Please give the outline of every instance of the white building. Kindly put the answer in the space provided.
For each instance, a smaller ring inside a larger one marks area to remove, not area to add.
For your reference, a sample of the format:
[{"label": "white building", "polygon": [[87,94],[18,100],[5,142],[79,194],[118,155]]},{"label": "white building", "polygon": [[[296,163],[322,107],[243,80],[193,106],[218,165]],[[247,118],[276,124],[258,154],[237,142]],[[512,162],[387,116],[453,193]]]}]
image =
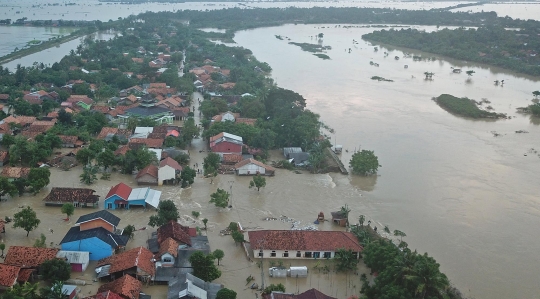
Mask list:
[{"label": "white building", "polygon": [[266,165],[259,161],[249,158],[251,159],[246,159],[234,165],[234,168],[237,175],[257,175],[257,174],[270,176],[274,175],[275,170],[273,167]]},{"label": "white building", "polygon": [[254,258],[276,258],[281,259],[285,258],[294,259],[313,259],[324,258],[329,259],[334,257],[336,251],[342,248],[347,250],[351,250],[356,258],[359,258],[363,248],[359,243],[356,237],[351,232],[335,231],[312,231],[290,230],[263,230],[259,231],[249,231],[248,235]]},{"label": "white building", "polygon": [[182,166],[176,161],[170,157],[168,157],[163,160],[160,163],[158,171],[158,185],[163,185],[164,181],[175,180],[182,170]]}]

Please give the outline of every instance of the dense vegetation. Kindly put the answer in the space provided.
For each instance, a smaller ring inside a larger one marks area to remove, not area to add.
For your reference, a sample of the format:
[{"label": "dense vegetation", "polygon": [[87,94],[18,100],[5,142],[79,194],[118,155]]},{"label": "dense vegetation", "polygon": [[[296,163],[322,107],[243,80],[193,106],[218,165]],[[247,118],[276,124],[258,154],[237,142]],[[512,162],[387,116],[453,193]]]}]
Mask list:
[{"label": "dense vegetation", "polygon": [[448,94],[443,94],[438,97],[434,98],[437,104],[446,110],[454,114],[461,116],[475,118],[498,118],[505,117],[505,115],[487,111],[479,109],[476,102],[472,100],[465,97],[461,98],[456,97]]},{"label": "dense vegetation", "polygon": [[523,29],[519,31],[507,30],[499,26],[488,26],[476,28],[467,28],[462,27],[454,30],[444,29],[433,32],[420,31],[415,29],[388,30],[374,31],[361,37],[367,40],[420,50],[463,60],[484,63],[509,69],[514,71],[536,76],[540,76],[540,55],[537,55],[540,48],[540,36],[537,28],[531,29]]}]

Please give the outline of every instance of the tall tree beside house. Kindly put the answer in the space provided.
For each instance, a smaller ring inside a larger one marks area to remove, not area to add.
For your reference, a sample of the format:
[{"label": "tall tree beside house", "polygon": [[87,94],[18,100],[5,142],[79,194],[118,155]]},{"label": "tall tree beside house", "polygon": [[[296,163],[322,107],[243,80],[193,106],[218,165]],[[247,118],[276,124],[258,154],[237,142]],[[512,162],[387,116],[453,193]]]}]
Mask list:
[{"label": "tall tree beside house", "polygon": [[219,266],[220,264],[220,260],[223,259],[224,255],[224,254],[223,250],[219,249],[215,249],[217,250],[214,250],[212,254],[213,254],[213,256],[217,259],[218,265]]},{"label": "tall tree beside house", "polygon": [[237,297],[237,293],[234,291],[226,288],[222,288],[224,289],[219,290],[216,295],[216,299],[236,299]]},{"label": "tall tree beside house", "polygon": [[31,231],[38,227],[41,221],[38,219],[35,211],[33,211],[31,207],[27,206],[20,211],[14,214],[14,223],[13,227],[16,228],[21,228],[27,232],[27,238],[28,236],[30,231]]},{"label": "tall tree beside house", "polygon": [[52,287],[47,287],[41,288],[39,292],[40,294],[40,299],[65,299],[66,295],[62,292],[63,285],[64,285],[62,281],[57,281],[52,284]]},{"label": "tall tree beside house", "polygon": [[235,245],[239,243],[241,244],[241,243],[245,242],[244,235],[243,233],[237,230],[233,231],[232,231],[231,235],[235,243]]},{"label": "tall tree beside house", "polygon": [[12,197],[16,195],[18,192],[17,187],[5,177],[0,177],[0,200],[1,200],[3,196],[8,195]]},{"label": "tall tree beside house", "polygon": [[210,175],[216,172],[219,167],[221,160],[220,156],[218,154],[214,153],[210,153],[204,158],[203,163],[204,176]]},{"label": "tall tree beside house", "polygon": [[249,184],[249,188],[253,188],[253,187],[257,188],[257,191],[259,191],[261,187],[265,187],[266,185],[266,179],[262,176],[259,174],[255,175]]},{"label": "tall tree beside house", "polygon": [[31,168],[28,177],[28,181],[30,188],[30,190],[34,195],[38,193],[43,187],[47,186],[50,182],[50,172],[49,168],[45,167],[41,167],[37,168]]},{"label": "tall tree beside house", "polygon": [[4,135],[0,143],[3,146],[8,149],[9,149],[11,145],[15,143],[15,137],[13,135],[9,134],[4,134]]},{"label": "tall tree beside house", "polygon": [[215,257],[211,254],[207,255],[201,251],[197,251],[189,257],[189,261],[193,269],[193,275],[205,281],[210,282],[220,277],[222,272],[215,266],[214,261]]},{"label": "tall tree beside house", "polygon": [[61,208],[61,212],[67,216],[67,220],[71,219],[70,218],[74,213],[75,208],[73,204],[71,203],[64,203]]},{"label": "tall tree beside house", "polygon": [[75,157],[78,162],[83,165],[89,164],[95,157],[95,153],[88,148],[82,148],[76,153],[76,157]]},{"label": "tall tree beside house", "polygon": [[210,195],[211,199],[210,202],[215,204],[216,207],[225,208],[228,206],[229,200],[229,193],[223,189],[218,188],[216,192],[215,192]]},{"label": "tall tree beside house", "polygon": [[97,166],[89,164],[83,167],[83,173],[79,176],[80,178],[80,182],[89,185],[93,184],[97,179],[97,174],[98,170]]},{"label": "tall tree beside house", "polygon": [[127,151],[126,155],[122,157],[122,160],[120,164],[122,168],[122,173],[127,174],[131,174],[135,169],[140,170],[152,163],[157,163],[158,161],[155,153],[151,151],[145,147],[141,147],[137,149]]},{"label": "tall tree beside house", "polygon": [[71,265],[66,261],[62,259],[58,259],[54,258],[56,259],[46,260],[40,267],[40,274],[42,274],[44,278],[50,281],[65,281],[70,279],[71,269]]},{"label": "tall tree beside house", "polygon": [[109,149],[106,149],[106,150],[99,153],[96,158],[97,163],[101,166],[106,170],[111,166],[115,165],[116,163],[116,158],[113,151]]},{"label": "tall tree beside house", "polygon": [[335,253],[334,259],[337,271],[344,271],[342,272],[350,271],[356,269],[359,261],[358,259],[354,257],[352,250],[347,250],[343,248],[339,248]]},{"label": "tall tree beside house", "polygon": [[153,227],[158,227],[163,225],[169,222],[170,220],[177,221],[179,217],[178,209],[172,200],[162,200],[158,205],[158,210],[156,215],[150,216],[149,225]]},{"label": "tall tree beside house", "polygon": [[188,144],[191,144],[191,142],[194,138],[199,136],[200,131],[195,122],[193,117],[189,117],[184,123],[182,130],[182,137],[184,141]]},{"label": "tall tree beside house", "polygon": [[188,187],[189,186],[194,183],[194,178],[196,177],[196,173],[194,169],[193,169],[188,166],[186,166],[182,171],[180,175],[181,181],[182,179],[181,187],[184,188]]},{"label": "tall tree beside house", "polygon": [[131,239],[133,239],[134,236],[135,226],[130,224],[131,225],[127,225],[123,230],[122,235],[130,236],[128,237]]}]

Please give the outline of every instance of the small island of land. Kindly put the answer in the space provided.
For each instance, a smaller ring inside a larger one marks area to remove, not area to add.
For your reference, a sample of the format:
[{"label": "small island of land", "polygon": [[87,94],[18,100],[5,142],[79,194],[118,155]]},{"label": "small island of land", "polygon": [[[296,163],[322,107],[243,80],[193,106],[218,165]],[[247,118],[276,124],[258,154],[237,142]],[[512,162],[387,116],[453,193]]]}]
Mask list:
[{"label": "small island of land", "polygon": [[320,53],[315,53],[317,54],[312,54],[324,60],[328,60],[331,58],[328,55]]},{"label": "small island of land", "polygon": [[371,80],[383,81],[388,82],[394,82],[393,80],[384,78],[379,76],[373,76],[372,75]]},{"label": "small island of land", "polygon": [[491,118],[495,119],[500,118],[504,118],[507,116],[505,114],[486,111],[481,109],[477,107],[477,103],[475,101],[465,97],[460,98],[447,94],[443,94],[438,97],[432,98],[440,107],[449,112],[456,115],[478,119],[483,118]]},{"label": "small island of land", "polygon": [[303,43],[289,42],[289,44],[295,45],[301,47],[302,50],[305,51],[314,53],[321,52],[324,50],[329,50],[332,48],[329,46],[325,46],[317,44]]}]

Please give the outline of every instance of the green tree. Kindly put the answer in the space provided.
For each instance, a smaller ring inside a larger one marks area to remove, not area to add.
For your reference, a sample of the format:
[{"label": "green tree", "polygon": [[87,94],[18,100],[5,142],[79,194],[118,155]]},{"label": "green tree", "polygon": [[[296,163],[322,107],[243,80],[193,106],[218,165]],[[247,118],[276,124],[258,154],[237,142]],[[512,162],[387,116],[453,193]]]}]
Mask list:
[{"label": "green tree", "polygon": [[41,221],[38,219],[36,213],[28,206],[27,206],[20,211],[14,214],[14,223],[13,227],[16,228],[21,228],[27,232],[27,238],[28,236],[30,231],[31,231],[38,227]]},{"label": "green tree", "polygon": [[196,218],[198,218],[200,216],[200,212],[196,211],[192,211],[192,216]]},{"label": "green tree", "polygon": [[133,150],[129,150],[123,158],[122,164],[122,173],[126,174],[130,174],[136,169],[141,170],[150,164],[155,163],[158,161],[155,153],[149,150],[145,147],[143,147]]},{"label": "green tree", "polygon": [[1,252],[0,257],[2,257],[3,259],[4,255],[4,251],[6,247],[5,243],[0,243],[0,250]]},{"label": "green tree", "polygon": [[362,226],[363,226],[363,225],[365,221],[365,217],[364,215],[360,215],[358,221],[359,221],[359,225]]},{"label": "green tree", "polygon": [[133,239],[135,230],[136,230],[135,226],[130,224],[131,225],[127,225],[123,230],[122,235],[129,236],[130,239]]},{"label": "green tree", "polygon": [[439,269],[439,265],[432,257],[428,257],[426,253],[425,255],[418,256],[417,260],[414,264],[409,274],[404,276],[405,280],[410,284],[415,285],[415,295],[419,298],[434,298],[431,296],[438,296],[445,293],[449,286],[449,281],[445,274],[441,273]]},{"label": "green tree", "polygon": [[393,236],[399,236],[400,238],[400,242],[402,242],[402,238],[406,236],[407,235],[403,232],[399,230],[394,230],[393,234],[395,235]]},{"label": "green tree", "polygon": [[225,208],[228,206],[229,198],[229,193],[223,189],[218,188],[216,192],[215,192],[210,195],[211,199],[210,202],[215,204],[216,207]]},{"label": "green tree", "polygon": [[204,229],[207,230],[207,226],[208,220],[207,218],[204,218],[202,221],[204,225]]},{"label": "green tree", "polygon": [[199,131],[199,129],[195,123],[195,121],[193,117],[189,117],[184,123],[182,133],[182,137],[184,141],[188,144],[190,144],[194,137],[195,138],[199,136],[200,129]]},{"label": "green tree", "polygon": [[264,289],[263,294],[270,294],[274,291],[279,292],[283,292],[284,294],[285,290],[286,290],[284,285],[280,283],[276,285],[275,284],[271,284]]},{"label": "green tree", "polygon": [[235,299],[237,298],[237,294],[235,291],[225,288],[223,288],[218,291],[216,295],[216,299]]},{"label": "green tree", "polygon": [[40,167],[38,168],[32,168],[28,174],[28,182],[30,186],[31,192],[37,195],[42,188],[50,184],[51,171],[46,167]]},{"label": "green tree", "polygon": [[89,185],[93,184],[97,179],[97,173],[98,171],[97,166],[88,164],[90,165],[85,165],[83,168],[83,172],[80,176],[80,182]]},{"label": "green tree", "polygon": [[182,171],[180,175],[181,181],[182,179],[182,183],[181,187],[184,188],[188,187],[189,186],[194,183],[194,179],[196,176],[196,171],[188,166],[186,166]]},{"label": "green tree", "polygon": [[167,136],[164,141],[164,146],[167,147],[174,147],[176,146],[177,140],[175,137],[171,136]]},{"label": "green tree", "polygon": [[84,165],[88,164],[94,159],[95,155],[95,153],[88,148],[81,148],[76,154],[76,159],[80,164]]},{"label": "green tree", "polygon": [[75,208],[73,204],[71,203],[66,203],[62,205],[61,210],[62,213],[67,215],[67,220],[69,220],[71,215],[75,214],[74,213]]},{"label": "green tree", "polygon": [[109,149],[106,149],[106,150],[99,153],[96,158],[98,165],[102,166],[106,170],[111,166],[115,165],[116,163],[116,158],[113,151]]},{"label": "green tree", "polygon": [[16,195],[17,193],[17,187],[5,177],[0,177],[0,200],[3,196],[8,195],[12,197]]},{"label": "green tree", "polygon": [[42,274],[44,278],[50,281],[65,281],[70,279],[71,269],[71,265],[66,261],[62,259],[57,259],[56,258],[49,260],[45,260],[40,267],[40,274]]},{"label": "green tree", "polygon": [[221,160],[220,156],[218,154],[214,153],[210,153],[204,158],[203,163],[204,175],[209,175],[215,172],[216,172],[219,167]]},{"label": "green tree", "polygon": [[39,238],[35,240],[33,247],[38,248],[46,248],[46,236],[42,233]]},{"label": "green tree", "polygon": [[4,134],[4,135],[0,143],[3,146],[8,149],[9,149],[11,145],[15,143],[15,137],[13,135],[9,134]]},{"label": "green tree", "polygon": [[338,271],[350,271],[356,269],[359,261],[353,254],[352,250],[347,250],[343,248],[339,248],[335,253],[334,260]]},{"label": "green tree", "polygon": [[217,250],[214,250],[212,254],[213,254],[213,256],[217,259],[218,265],[219,266],[220,264],[220,260],[223,259],[224,255],[224,254],[223,250],[219,249],[215,249]]},{"label": "green tree", "polygon": [[349,226],[349,222],[348,217],[351,210],[346,203],[345,205],[340,208],[340,212],[343,217],[346,218],[346,225]]},{"label": "green tree", "polygon": [[265,187],[266,185],[266,179],[262,176],[259,174],[255,175],[251,181],[250,180],[249,188],[253,188],[253,187],[257,188],[257,191],[259,191],[261,187]]},{"label": "green tree", "polygon": [[378,161],[378,157],[375,155],[373,151],[366,150],[362,150],[353,154],[349,164],[355,174],[364,175],[368,175],[376,173],[380,166]]},{"label": "green tree", "polygon": [[159,203],[156,215],[150,216],[149,225],[153,227],[159,227],[167,223],[172,220],[176,222],[179,218],[179,214],[178,209],[172,200],[164,200]]},{"label": "green tree", "polygon": [[237,230],[233,231],[232,231],[231,235],[235,243],[236,244],[245,242],[244,235],[243,233]]},{"label": "green tree", "polygon": [[193,275],[205,281],[210,282],[220,277],[221,275],[221,271],[217,269],[217,268],[214,262],[215,257],[211,254],[206,255],[201,251],[197,251],[189,257],[189,261],[193,269]]}]

